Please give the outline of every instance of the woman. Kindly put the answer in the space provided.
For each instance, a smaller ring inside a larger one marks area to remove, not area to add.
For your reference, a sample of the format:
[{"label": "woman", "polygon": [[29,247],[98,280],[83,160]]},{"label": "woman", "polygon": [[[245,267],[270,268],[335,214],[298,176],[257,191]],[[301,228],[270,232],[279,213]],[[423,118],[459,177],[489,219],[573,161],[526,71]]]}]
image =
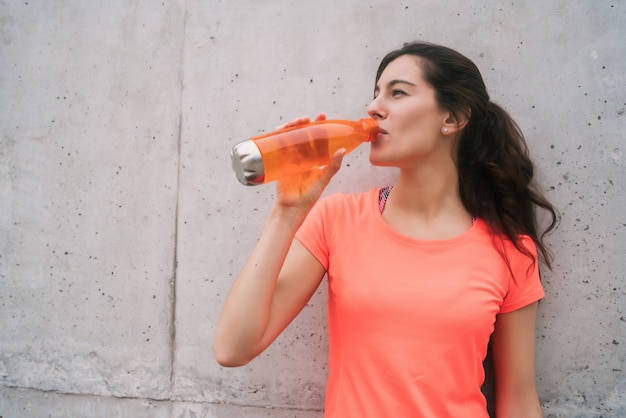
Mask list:
[{"label": "woman", "polygon": [[[327,169],[292,180],[306,185],[304,195],[292,193],[292,184],[278,183],[277,198],[262,235],[231,290],[218,323],[214,344],[215,359],[224,366],[242,366],[262,352],[303,308],[327,272],[329,281],[329,373],[325,410],[326,417],[488,417],[486,403],[480,389],[485,377],[482,364],[491,340],[496,382],[496,410],[499,417],[538,417],[542,415],[535,384],[534,335],[537,302],[544,294],[539,280],[537,248],[549,266],[549,254],[536,230],[535,207],[545,208],[553,218],[548,230],[557,222],[554,207],[532,186],[533,169],[521,131],[503,109],[491,102],[478,69],[471,61],[449,48],[423,43],[410,43],[384,57],[377,72],[374,98],[367,113],[379,123],[380,135],[371,143],[370,160],[373,165],[399,167],[400,173],[396,185],[355,195],[335,194],[315,203],[341,164],[342,152],[337,152]],[[302,117],[285,126],[309,122]]]}]

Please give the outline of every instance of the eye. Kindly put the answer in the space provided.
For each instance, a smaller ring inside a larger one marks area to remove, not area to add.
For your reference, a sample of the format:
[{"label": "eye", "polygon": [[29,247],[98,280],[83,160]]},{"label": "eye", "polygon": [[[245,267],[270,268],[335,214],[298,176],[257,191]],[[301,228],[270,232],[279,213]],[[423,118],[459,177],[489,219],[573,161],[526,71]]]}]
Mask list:
[{"label": "eye", "polygon": [[391,94],[393,97],[406,95],[406,93],[402,90],[398,89],[394,89]]}]

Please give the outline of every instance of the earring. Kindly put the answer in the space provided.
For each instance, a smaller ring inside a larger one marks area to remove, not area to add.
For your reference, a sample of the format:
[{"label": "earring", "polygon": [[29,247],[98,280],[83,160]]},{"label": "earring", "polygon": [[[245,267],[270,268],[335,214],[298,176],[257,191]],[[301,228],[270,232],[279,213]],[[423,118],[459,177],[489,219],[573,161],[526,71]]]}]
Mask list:
[{"label": "earring", "polygon": [[445,126],[442,130],[443,133],[446,134],[448,133],[449,129],[446,127]]}]

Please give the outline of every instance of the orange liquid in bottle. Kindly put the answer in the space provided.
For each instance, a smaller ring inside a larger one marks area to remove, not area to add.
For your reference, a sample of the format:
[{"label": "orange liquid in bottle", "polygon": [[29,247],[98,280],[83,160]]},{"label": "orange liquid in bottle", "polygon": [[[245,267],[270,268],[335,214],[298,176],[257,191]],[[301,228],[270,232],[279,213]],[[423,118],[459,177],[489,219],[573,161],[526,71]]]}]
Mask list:
[{"label": "orange liquid in bottle", "polygon": [[252,138],[261,153],[265,172],[264,184],[276,180],[323,167],[329,163],[330,159],[338,149],[344,148],[347,154],[363,142],[371,141],[378,133],[376,122],[372,119],[361,119],[360,121],[330,120],[312,122],[304,126],[289,128]]}]

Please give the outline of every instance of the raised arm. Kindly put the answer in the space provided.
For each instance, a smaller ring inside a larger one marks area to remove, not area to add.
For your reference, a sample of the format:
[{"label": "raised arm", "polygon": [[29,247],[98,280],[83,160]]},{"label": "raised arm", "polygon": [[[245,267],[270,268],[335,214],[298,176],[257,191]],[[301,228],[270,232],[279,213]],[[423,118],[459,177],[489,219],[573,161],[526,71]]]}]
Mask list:
[{"label": "raised arm", "polygon": [[320,263],[293,237],[300,223],[295,215],[285,213],[279,208],[275,207],[271,213],[265,228],[257,244],[234,284],[226,300],[218,322],[213,348],[216,360],[223,366],[240,366],[246,364],[263,351],[282,331],[303,308],[318,286],[325,272]]},{"label": "raised arm", "polygon": [[501,418],[537,418],[543,416],[537,393],[535,375],[535,322],[537,310],[537,302],[520,309],[509,313],[498,315],[492,337],[492,350],[494,366],[496,387],[496,417]]},{"label": "raised arm", "polygon": [[[309,173],[277,183],[277,199],[259,240],[229,292],[217,325],[213,347],[215,358],[222,366],[238,366],[246,364],[268,347],[302,309],[315,291],[324,276],[325,270],[317,260],[294,236],[313,205],[336,172],[340,168],[343,152],[337,152],[326,169]],[[292,124],[305,123],[309,119],[297,119]]]}]

